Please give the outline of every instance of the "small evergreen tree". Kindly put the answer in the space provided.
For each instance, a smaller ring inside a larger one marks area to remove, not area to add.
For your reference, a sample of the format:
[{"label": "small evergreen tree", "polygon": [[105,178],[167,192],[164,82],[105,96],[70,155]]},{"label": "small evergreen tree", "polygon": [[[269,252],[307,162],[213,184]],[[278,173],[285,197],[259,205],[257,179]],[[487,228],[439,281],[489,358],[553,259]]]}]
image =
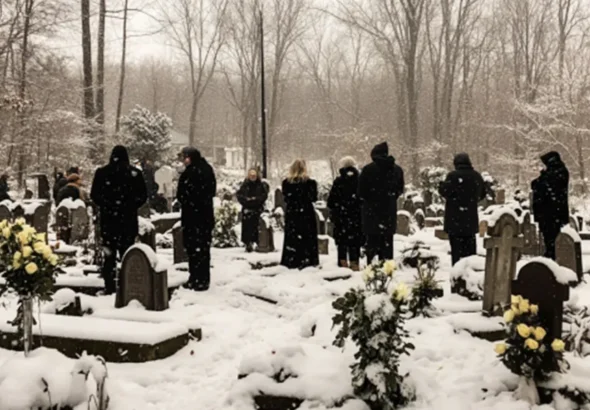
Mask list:
[{"label": "small evergreen tree", "polygon": [[216,209],[215,216],[216,221],[213,233],[213,247],[220,248],[230,248],[239,246],[238,238],[236,233],[235,228],[238,223],[238,210],[232,201],[223,200],[219,208]]},{"label": "small evergreen tree", "polygon": [[131,156],[144,160],[157,161],[170,147],[171,140],[170,131],[173,125],[171,119],[165,114],[158,112],[154,114],[144,107],[137,106],[126,116],[122,117],[121,124],[123,130],[124,144],[127,146]]}]

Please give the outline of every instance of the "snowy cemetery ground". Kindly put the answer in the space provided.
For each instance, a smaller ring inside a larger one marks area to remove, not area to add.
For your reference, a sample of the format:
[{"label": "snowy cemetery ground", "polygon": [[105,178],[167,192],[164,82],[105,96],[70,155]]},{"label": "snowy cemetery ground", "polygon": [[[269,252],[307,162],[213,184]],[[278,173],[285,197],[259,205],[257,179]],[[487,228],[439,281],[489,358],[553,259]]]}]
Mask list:
[{"label": "snowy cemetery ground", "polygon": [[[65,290],[60,291],[53,302],[41,305],[40,332],[67,332],[66,317],[49,316],[75,296],[80,298],[81,308],[96,320],[104,319],[103,328],[84,330],[102,334],[106,338],[129,337],[145,343],[154,342],[157,336],[131,325],[153,320],[154,315],[170,336],[181,327],[202,329],[202,340],[189,339],[186,346],[168,358],[142,363],[108,363],[107,387],[111,410],[159,409],[253,409],[255,395],[292,397],[302,410],[340,408],[346,410],[363,410],[369,407],[353,398],[350,369],[355,349],[351,343],[343,350],[333,346],[335,332],[332,328],[332,302],[350,288],[363,286],[362,274],[336,267],[334,243],[330,241],[330,255],[321,257],[321,267],[292,272],[279,265],[280,251],[268,254],[247,254],[241,249],[212,249],[212,286],[208,292],[198,293],[178,288],[171,296],[169,309],[159,312],[146,311],[141,305],[132,302],[125,308],[115,309],[115,296],[96,296]],[[499,328],[501,318],[485,318],[479,313],[483,303],[450,293],[451,268],[448,242],[436,238],[432,227],[408,237],[396,235],[396,254],[416,241],[423,241],[442,260],[437,275],[445,294],[434,302],[440,314],[432,318],[409,319],[407,326],[416,349],[408,356],[401,356],[401,370],[415,390],[416,398],[406,409],[491,409],[514,410],[531,408],[528,403],[513,398],[519,380],[500,363],[489,341],[474,337],[469,332]],[[21,353],[0,349],[0,409],[20,409],[33,397],[45,397],[50,390],[54,404],[73,395],[88,397],[95,393],[100,367],[88,363],[91,359],[70,359],[52,350],[42,348],[34,352],[32,358],[24,360]],[[590,361],[568,354],[571,371],[558,382],[589,391]],[[172,249],[159,249],[157,255],[159,267],[168,268],[169,281],[181,283],[187,279],[186,266],[173,264]],[[100,285],[101,279],[91,275],[85,276],[80,266],[68,267],[57,283],[65,286],[84,286],[91,280]],[[584,283],[571,290],[570,304],[590,305],[590,287]],[[3,324],[14,316],[15,300],[5,297],[0,312],[0,320]],[[415,268],[396,271],[396,280],[412,284]],[[481,272],[481,256],[474,256],[463,268]],[[281,249],[283,233],[275,233],[276,248]],[[478,238],[478,255],[485,255],[482,238]],[[84,380],[76,379],[73,369],[83,369]],[[285,378],[283,383],[275,382],[277,376]],[[85,404],[76,409],[96,408]]]}]

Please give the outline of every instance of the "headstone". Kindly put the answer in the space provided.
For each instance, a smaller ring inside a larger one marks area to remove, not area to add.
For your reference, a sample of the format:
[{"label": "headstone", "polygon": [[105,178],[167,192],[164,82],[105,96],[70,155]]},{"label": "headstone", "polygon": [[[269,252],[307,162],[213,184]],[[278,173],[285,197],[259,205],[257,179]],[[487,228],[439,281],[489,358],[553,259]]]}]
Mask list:
[{"label": "headstone", "polygon": [[483,238],[486,236],[488,228],[488,222],[485,220],[481,220],[479,223],[479,235],[482,239]]},{"label": "headstone", "polygon": [[119,274],[119,285],[117,290],[116,303],[117,308],[125,307],[133,300],[139,301],[147,310],[158,311],[162,311],[168,309],[168,296],[167,271],[156,272],[153,267],[151,258],[156,258],[155,252],[148,256],[143,248],[133,247],[124,256],[121,270]]},{"label": "headstone", "polygon": [[539,240],[537,232],[537,228],[536,224],[531,223],[531,218],[530,213],[527,212],[523,217],[523,221],[521,225],[521,229],[523,236],[524,243],[522,253],[528,256],[539,256]]},{"label": "headstone", "polygon": [[445,214],[445,210],[442,208],[440,208],[436,210],[436,216],[439,218],[444,218]]},{"label": "headstone", "polygon": [[81,206],[71,210],[70,214],[70,218],[71,234],[70,239],[71,243],[81,242],[88,239],[89,235],[90,223],[89,218],[86,207]]},{"label": "headstone", "polygon": [[279,188],[278,187],[275,191],[275,197],[274,195],[275,205],[275,209],[278,208],[282,208],[284,212],[286,209],[286,204],[285,202],[283,193],[281,189]]},{"label": "headstone", "polygon": [[531,262],[522,267],[516,280],[512,281],[512,293],[523,297],[539,307],[539,318],[543,326],[547,332],[546,340],[551,340],[562,337],[563,311],[563,303],[569,299],[569,286],[558,283],[553,272],[546,264],[539,262]]},{"label": "headstone", "polygon": [[495,203],[498,205],[502,205],[506,203],[506,199],[505,190],[503,189],[498,189],[496,192],[496,196]]},{"label": "headstone", "polygon": [[556,248],[556,262],[560,265],[576,272],[579,283],[583,278],[583,272],[581,250],[581,243],[574,238],[571,233],[564,229],[557,237],[555,248]]},{"label": "headstone", "polygon": [[425,215],[426,213],[426,218],[436,218],[437,216],[436,210],[431,207],[427,207],[426,210]]},{"label": "headstone", "polygon": [[259,221],[259,226],[258,230],[259,234],[259,241],[258,246],[256,250],[260,253],[269,253],[275,251],[274,240],[274,233],[272,227],[266,218],[260,216]]},{"label": "headstone", "polygon": [[334,238],[334,224],[331,219],[327,221],[327,235],[333,238]]},{"label": "headstone", "polygon": [[5,205],[4,204],[0,204],[0,221],[5,221],[3,220],[11,221],[12,219],[12,213],[9,208]]},{"label": "headstone", "polygon": [[326,237],[318,237],[318,246],[319,254],[322,255],[328,255],[329,253],[329,239]]},{"label": "headstone", "polygon": [[404,236],[409,236],[410,234],[410,219],[406,211],[402,211],[397,213],[397,225],[396,234]]},{"label": "headstone", "polygon": [[425,219],[424,212],[420,209],[419,209],[415,211],[414,217],[418,226],[420,230],[424,229],[425,225]]},{"label": "headstone", "polygon": [[437,217],[427,217],[425,220],[425,227],[428,228],[435,228],[443,225],[443,223],[441,219]]},{"label": "headstone", "polygon": [[12,211],[13,217],[14,219],[23,218],[25,217],[25,211],[24,207],[20,204],[16,204],[13,209]]},{"label": "headstone", "polygon": [[581,231],[580,230],[580,227],[578,221],[575,217],[570,215],[569,220],[569,225],[577,232]]},{"label": "headstone", "polygon": [[174,264],[176,264],[188,262],[188,256],[184,247],[183,238],[183,233],[182,228],[180,223],[176,223],[178,224],[174,226],[172,233],[173,233],[173,252]]},{"label": "headstone", "polygon": [[149,247],[155,251],[156,249],[156,231],[154,230],[148,230],[138,237],[140,243],[142,243],[149,246]]},{"label": "headstone", "polygon": [[327,230],[326,227],[326,220],[323,215],[320,211],[316,209],[315,212],[316,218],[316,222],[318,235],[326,235]]},{"label": "headstone", "polygon": [[418,198],[413,202],[414,212],[414,213],[419,210],[425,211],[426,208],[424,200],[422,198]]},{"label": "headstone", "polygon": [[413,199],[409,198],[406,198],[404,202],[403,209],[411,214],[413,214],[415,209]]},{"label": "headstone", "polygon": [[511,284],[516,272],[516,263],[520,252],[523,246],[523,239],[520,235],[519,223],[511,214],[503,213],[493,226],[488,226],[488,237],[484,241],[484,246],[486,250],[486,263],[484,285],[483,310],[491,315],[501,315],[503,312],[503,307],[509,303],[511,294]]},{"label": "headstone", "polygon": [[70,235],[71,231],[70,222],[70,209],[64,206],[59,206],[56,211],[55,224],[55,230],[58,238],[68,244],[70,243]]},{"label": "headstone", "polygon": [[157,233],[163,234],[171,230],[180,220],[180,213],[170,213],[168,214],[163,214],[151,219],[151,221],[154,226]]},{"label": "headstone", "polygon": [[435,232],[435,237],[441,240],[447,241],[449,238],[448,234],[443,230],[445,229],[436,229]]},{"label": "headstone", "polygon": [[36,230],[37,232],[42,233],[48,233],[49,216],[51,207],[49,202],[47,202],[36,208],[32,217],[32,225]]},{"label": "headstone", "polygon": [[584,217],[578,214],[575,217],[578,222],[579,231],[578,232],[584,231],[585,230]]},{"label": "headstone", "polygon": [[426,209],[432,205],[433,201],[433,192],[429,190],[425,190],[423,194],[424,200],[424,205]]}]

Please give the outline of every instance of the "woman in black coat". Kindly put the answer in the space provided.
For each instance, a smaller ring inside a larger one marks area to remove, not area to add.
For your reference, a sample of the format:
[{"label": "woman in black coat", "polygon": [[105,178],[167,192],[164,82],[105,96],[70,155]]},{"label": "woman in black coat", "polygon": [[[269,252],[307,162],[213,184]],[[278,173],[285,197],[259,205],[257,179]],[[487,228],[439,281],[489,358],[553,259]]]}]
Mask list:
[{"label": "woman in black coat", "polygon": [[334,182],[328,198],[328,206],[331,211],[331,219],[334,224],[334,236],[338,249],[338,265],[341,267],[350,267],[354,272],[359,270],[360,249],[364,238],[362,232],[361,201],[358,196],[358,188],[359,172],[353,157],[346,157],[341,160],[340,176],[337,177]]},{"label": "woman in black coat", "polygon": [[316,182],[308,177],[305,162],[297,159],[291,166],[289,176],[282,184],[282,190],[286,204],[285,221],[285,236],[281,264],[291,269],[303,269],[310,266],[319,266],[318,237],[314,204],[317,200],[318,191]]},{"label": "woman in black coat", "polygon": [[253,168],[248,171],[248,176],[241,186],[237,193],[237,198],[242,207],[242,226],[241,241],[245,244],[247,252],[252,252],[254,245],[258,244],[259,234],[259,218],[264,209],[264,205],[268,197],[268,189],[267,184],[263,183],[257,170]]}]

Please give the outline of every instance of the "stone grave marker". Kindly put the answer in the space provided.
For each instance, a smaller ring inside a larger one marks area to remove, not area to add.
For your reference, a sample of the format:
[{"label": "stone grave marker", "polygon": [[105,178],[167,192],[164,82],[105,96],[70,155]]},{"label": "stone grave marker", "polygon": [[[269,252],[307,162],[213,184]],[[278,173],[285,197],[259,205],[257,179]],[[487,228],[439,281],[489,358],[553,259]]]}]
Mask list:
[{"label": "stone grave marker", "polygon": [[180,222],[174,226],[172,233],[173,233],[173,256],[174,264],[176,264],[188,262],[188,256],[184,247],[183,240],[183,231]]},{"label": "stone grave marker", "polygon": [[410,218],[407,213],[408,212],[402,211],[401,211],[397,213],[397,223],[396,234],[404,236],[409,236],[410,234]]},{"label": "stone grave marker", "polygon": [[426,218],[436,218],[437,216],[436,210],[435,210],[431,206],[427,207],[425,212],[426,216]]},{"label": "stone grave marker", "polygon": [[445,214],[445,210],[442,208],[440,208],[436,210],[436,216],[439,218],[444,218]]},{"label": "stone grave marker", "polygon": [[583,271],[581,249],[581,243],[575,232],[571,232],[571,230],[565,229],[558,235],[556,242],[556,263],[573,271],[577,274],[578,282],[582,281],[583,277]]},{"label": "stone grave marker", "polygon": [[76,208],[71,210],[70,214],[70,218],[71,234],[70,239],[71,243],[74,243],[86,240],[89,236],[90,223],[88,214],[85,206],[80,206]]},{"label": "stone grave marker", "polygon": [[180,220],[180,213],[169,213],[167,214],[163,214],[155,217],[150,220],[155,227],[156,233],[163,234],[171,230]]},{"label": "stone grave marker", "polygon": [[416,198],[413,202],[414,214],[415,214],[417,210],[420,210],[425,211],[426,208],[424,200],[421,198]]},{"label": "stone grave marker", "polygon": [[331,219],[329,219],[326,226],[327,228],[327,235],[333,238],[334,238],[334,224]]},{"label": "stone grave marker", "polygon": [[436,217],[428,217],[426,218],[425,219],[425,227],[428,228],[435,228],[443,225],[443,221],[440,218]]},{"label": "stone grave marker", "polygon": [[0,221],[4,221],[5,220],[10,221],[13,219],[11,210],[4,204],[0,204]]},{"label": "stone grave marker", "polygon": [[570,226],[577,232],[581,231],[580,230],[580,229],[577,218],[574,218],[576,217],[570,215],[569,220],[569,226]]},{"label": "stone grave marker", "polygon": [[126,306],[133,300],[139,301],[147,310],[158,311],[162,311],[168,309],[168,294],[167,271],[156,272],[152,263],[157,260],[155,253],[150,249],[145,247],[135,246],[126,252],[119,275],[119,281],[116,298],[116,307],[121,308]]},{"label": "stone grave marker", "polygon": [[524,243],[522,253],[528,256],[539,256],[539,240],[537,232],[537,225],[531,222],[531,216],[529,212],[526,212],[523,217],[523,221],[521,225],[521,229],[523,236]]},{"label": "stone grave marker", "polygon": [[433,192],[429,190],[423,191],[424,205],[426,209],[432,205],[433,201]]},{"label": "stone grave marker", "polygon": [[415,209],[413,199],[411,198],[406,198],[403,205],[403,210],[404,210],[410,213],[410,215],[413,214]]},{"label": "stone grave marker", "polygon": [[56,211],[55,224],[55,229],[58,238],[68,244],[70,243],[70,235],[71,231],[70,222],[70,209],[65,206],[59,206]]},{"label": "stone grave marker", "polygon": [[483,238],[486,236],[488,228],[488,224],[487,220],[481,220],[479,223],[479,235],[482,239]]},{"label": "stone grave marker", "polygon": [[512,283],[512,294],[520,296],[539,306],[539,317],[544,327],[547,331],[546,339],[550,341],[556,338],[562,338],[563,310],[563,303],[569,299],[569,286],[557,282],[554,274],[550,267],[541,262],[530,262],[521,268],[516,279]]},{"label": "stone grave marker", "polygon": [[274,238],[274,234],[273,229],[268,220],[261,216],[259,219],[259,226],[258,230],[259,236],[259,242],[256,251],[260,253],[269,253],[275,251]]},{"label": "stone grave marker", "polygon": [[322,255],[328,255],[329,253],[329,240],[327,236],[321,235],[322,236],[318,236],[318,246],[319,254]]},{"label": "stone grave marker", "polygon": [[586,230],[584,229],[586,228],[584,219],[582,215],[577,214],[576,216],[575,214],[575,218],[578,222],[579,232]]},{"label": "stone grave marker", "polygon": [[275,200],[275,209],[278,208],[282,208],[284,212],[286,209],[286,204],[282,190],[278,187],[275,191],[274,202]]},{"label": "stone grave marker", "polygon": [[320,211],[316,209],[315,212],[316,218],[316,222],[318,235],[326,235],[327,230],[326,227],[326,220],[323,215]]},{"label": "stone grave marker", "polygon": [[506,196],[505,189],[498,189],[496,192],[495,204],[500,205],[502,205],[506,203]]},{"label": "stone grave marker", "polygon": [[414,217],[418,226],[420,230],[424,229],[425,225],[425,219],[424,212],[420,209],[419,209],[415,211]]},{"label": "stone grave marker", "polygon": [[511,290],[511,284],[516,272],[516,263],[524,241],[520,235],[520,231],[518,222],[510,213],[503,213],[497,221],[495,225],[488,227],[488,237],[484,241],[484,246],[486,250],[486,258],[483,303],[483,310],[491,315],[500,315],[504,312],[502,307],[510,302]]},{"label": "stone grave marker", "polygon": [[441,240],[445,241],[449,240],[449,237],[447,233],[441,228],[439,228],[435,230],[435,237]]},{"label": "stone grave marker", "polygon": [[13,208],[12,212],[14,220],[15,219],[20,218],[24,218],[25,216],[25,211],[24,207],[20,204],[16,204]]}]

